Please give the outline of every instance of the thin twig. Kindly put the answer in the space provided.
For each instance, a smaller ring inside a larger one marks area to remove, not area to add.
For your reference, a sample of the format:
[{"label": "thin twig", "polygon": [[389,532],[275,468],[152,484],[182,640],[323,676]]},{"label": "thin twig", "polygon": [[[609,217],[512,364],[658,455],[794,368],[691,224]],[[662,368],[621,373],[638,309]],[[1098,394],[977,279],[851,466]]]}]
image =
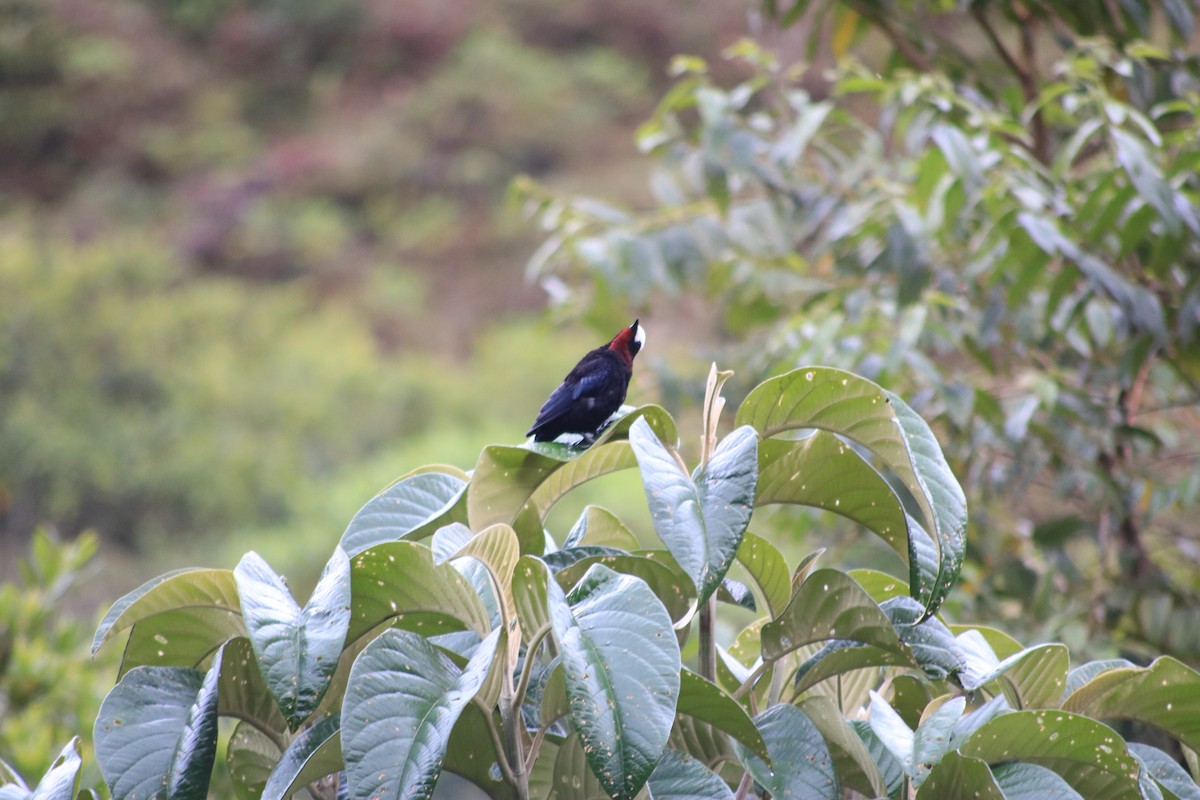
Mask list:
[{"label": "thin twig", "polygon": [[736,792],[734,796],[734,800],[745,800],[753,784],[753,779],[749,772],[745,772],[740,781]]},{"label": "thin twig", "polygon": [[535,655],[543,640],[549,633],[552,627],[546,623],[534,633],[526,650],[526,655],[514,696],[514,706],[519,709],[524,701],[531,675]]}]

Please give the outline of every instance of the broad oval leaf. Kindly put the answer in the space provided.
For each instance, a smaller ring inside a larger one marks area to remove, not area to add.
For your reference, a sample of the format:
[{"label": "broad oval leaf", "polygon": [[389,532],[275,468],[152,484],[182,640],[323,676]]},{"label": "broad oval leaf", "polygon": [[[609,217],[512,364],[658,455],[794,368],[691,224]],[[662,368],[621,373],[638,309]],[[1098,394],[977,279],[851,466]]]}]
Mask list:
[{"label": "broad oval leaf", "polygon": [[778,549],[765,539],[747,531],[744,535],[736,554],[737,559],[749,574],[762,594],[772,617],[777,617],[784,611],[790,599],[791,593],[789,573],[786,561]]},{"label": "broad oval leaf", "polygon": [[638,549],[640,544],[637,538],[612,511],[593,505],[588,505],[584,509],[561,546],[565,549],[584,545],[605,546],[630,551]]},{"label": "broad oval leaf", "polygon": [[1056,772],[1084,797],[1120,800],[1140,800],[1141,795],[1138,789],[1139,765],[1126,749],[1125,743],[1111,728],[1086,717],[1060,710],[1031,710],[1003,714],[982,725],[958,749],[962,755],[981,759],[991,764],[1014,761],[1038,764]]},{"label": "broad oval leaf", "polygon": [[401,479],[373,498],[355,514],[338,544],[351,558],[376,545],[407,539],[418,539],[428,535],[442,525],[461,520],[457,508],[468,484],[460,475],[445,472],[421,472]]},{"label": "broad oval leaf", "polygon": [[[1014,709],[1057,708],[1062,698],[1069,664],[1069,655],[1065,645],[1050,643],[1025,649],[991,665],[986,664],[968,656],[967,667],[961,674],[962,686],[969,691],[992,685],[1002,691]],[[960,643],[982,640],[982,636],[973,630],[956,637]],[[968,654],[974,651],[965,649]]]},{"label": "broad oval leaf", "polygon": [[328,716],[301,732],[291,743],[278,759],[266,782],[261,795],[262,800],[285,800],[313,781],[330,774],[339,772],[344,766],[341,750],[340,716]]},{"label": "broad oval leaf", "polygon": [[311,597],[303,609],[296,603],[284,582],[256,552],[247,553],[235,570],[245,623],[266,684],[293,731],[315,710],[328,687],[346,639],[350,621],[350,561],[340,547],[336,548],[320,577]]},{"label": "broad oval leaf", "polygon": [[226,751],[226,764],[236,796],[241,800],[260,800],[266,782],[283,751],[277,743],[254,725],[244,721],[238,723],[231,736]]},{"label": "broad oval leaf", "polygon": [[636,576],[645,582],[664,605],[674,623],[678,624],[682,620],[689,619],[696,606],[695,589],[689,578],[677,569],[672,569],[672,564],[641,554],[607,554],[586,557],[555,573],[555,578],[564,591],[569,591],[594,564],[601,564],[619,573]]},{"label": "broad oval leaf", "polygon": [[390,798],[427,798],[432,795],[455,721],[485,681],[499,640],[499,631],[493,632],[481,644],[465,668],[460,670],[449,658],[421,636],[392,628],[373,640],[356,660],[346,690],[341,719],[341,739],[351,800],[386,800]]},{"label": "broad oval leaf", "polygon": [[518,560],[514,573],[512,587],[515,607],[521,630],[523,639],[527,645],[535,634],[550,630],[550,613],[547,596],[547,583],[550,579],[550,570],[539,557],[527,555]]},{"label": "broad oval leaf", "polygon": [[445,558],[437,558],[438,564],[464,557],[474,558],[486,567],[500,598],[502,619],[508,620],[513,613],[512,578],[516,563],[520,556],[518,539],[512,527],[504,524],[496,524],[474,535],[461,524],[454,527],[466,532],[468,539]]},{"label": "broad oval leaf", "polygon": [[242,720],[273,740],[282,750],[288,725],[262,675],[250,641],[244,637],[237,637],[224,644],[221,660],[221,671],[218,684],[218,715]]},{"label": "broad oval leaf", "polygon": [[114,800],[136,800],[157,796],[194,800],[205,800],[217,746],[218,682],[222,660],[219,653],[207,673],[176,667],[139,667],[129,672],[110,692],[103,702],[94,727],[96,757]]},{"label": "broad oval leaf", "polygon": [[1161,656],[1145,668],[1113,669],[1097,675],[1066,698],[1062,705],[1063,710],[1084,714],[1096,719],[1121,718],[1138,720],[1155,726],[1167,732],[1192,749],[1200,749],[1200,674],[1175,658]]},{"label": "broad oval leaf", "polygon": [[351,558],[351,620],[346,640],[352,642],[383,623],[408,615],[424,615],[418,625],[421,632],[429,635],[468,628],[485,637],[492,629],[491,620],[482,602],[468,580],[449,564],[435,564],[432,551],[424,544],[412,542],[392,542],[374,547]]},{"label": "broad oval leaf", "polygon": [[[444,762],[444,770],[467,780],[479,787],[490,800],[515,800],[516,796],[512,786],[505,780],[498,764],[498,756],[494,748],[485,713],[493,715],[492,723],[498,731],[502,727],[497,713],[490,710],[485,712],[478,701],[466,706],[452,730]],[[530,798],[539,796],[532,793],[532,780]]]},{"label": "broad oval leaf", "polygon": [[735,746],[743,763],[756,781],[765,787],[774,798],[793,798],[797,800],[837,800],[841,795],[832,755],[819,730],[802,710],[792,705],[778,704],[755,716],[755,721],[767,745],[771,758],[770,766],[735,742]]},{"label": "broad oval leaf", "polygon": [[688,755],[668,750],[663,755],[648,781],[651,797],[655,800],[733,800],[734,795],[727,784],[700,761]]},{"label": "broad oval leaf", "polygon": [[601,565],[594,564],[566,598],[554,581],[546,581],[546,596],[555,637],[560,650],[567,690],[570,721],[582,738],[589,765],[608,793],[616,799],[633,800],[657,764],[670,733],[679,693],[681,664],[678,644],[666,609],[645,583],[636,577],[619,574]]},{"label": "broad oval leaf", "polygon": [[630,428],[630,442],[636,455],[647,500],[656,531],[674,558],[695,583],[700,605],[717,588],[734,559],[751,516],[757,480],[757,435],[752,428],[742,426],[721,441],[708,461],[691,476],[685,475],[646,421],[640,420]]},{"label": "broad oval leaf", "polygon": [[865,744],[851,725],[847,722],[839,708],[828,697],[814,696],[805,699],[799,705],[821,734],[830,750],[836,773],[842,786],[854,790],[867,797],[883,797],[888,793],[882,776]]},{"label": "broad oval leaf", "polygon": [[844,573],[831,569],[821,569],[810,574],[799,587],[782,616],[762,627],[762,653],[765,660],[775,660],[805,645],[828,640],[843,640],[873,645],[889,652],[904,653],[904,648],[891,622],[879,607],[854,580]]},{"label": "broad oval leaf", "polygon": [[132,626],[124,649],[118,678],[136,666],[169,666],[198,667],[225,643],[246,635],[244,620],[238,611],[223,608],[198,606],[173,609],[156,614],[140,621]]},{"label": "broad oval leaf", "polygon": [[732,737],[760,758],[769,763],[770,758],[765,742],[744,708],[732,697],[719,687],[687,669],[682,669],[681,675],[680,693],[676,711],[680,714],[689,716],[707,723]]},{"label": "broad oval leaf", "polygon": [[[826,367],[808,367],[793,371],[760,384],[747,397],[737,412],[736,423],[752,425],[765,439],[790,430],[813,428],[838,434],[867,448],[897,477],[914,498],[937,549],[938,577],[933,587],[914,585],[910,588],[925,607],[927,615],[933,615],[957,579],[965,552],[966,508],[965,496],[928,425],[897,396],[852,373]],[[908,545],[910,564],[922,562],[911,535]]]},{"label": "broad oval leaf", "polygon": [[1010,800],[996,783],[994,776],[986,763],[980,759],[966,757],[952,750],[946,754],[927,776],[916,795],[916,800],[961,800],[967,798],[982,800]]},{"label": "broad oval leaf", "polygon": [[1158,748],[1140,743],[1129,743],[1128,748],[1133,755],[1138,758],[1147,773],[1162,787],[1181,800],[1200,800],[1200,787],[1192,777],[1174,758]]},{"label": "broad oval leaf", "polygon": [[184,608],[208,608],[234,615],[241,615],[237,589],[232,571],[219,569],[184,569],[170,572],[149,581],[116,601],[99,625],[92,642],[92,654],[96,653],[101,646],[119,631],[157,614]]},{"label": "broad oval leaf", "polygon": [[1036,764],[1014,762],[996,765],[992,770],[994,778],[1007,800],[1088,800],[1054,771]]}]

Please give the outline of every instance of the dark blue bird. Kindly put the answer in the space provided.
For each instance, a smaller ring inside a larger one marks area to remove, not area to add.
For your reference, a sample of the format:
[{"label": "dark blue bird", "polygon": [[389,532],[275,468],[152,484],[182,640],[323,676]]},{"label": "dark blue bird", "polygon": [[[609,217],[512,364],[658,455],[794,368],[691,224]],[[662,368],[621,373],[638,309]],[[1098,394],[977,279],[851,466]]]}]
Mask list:
[{"label": "dark blue bird", "polygon": [[565,433],[580,434],[589,443],[602,431],[608,419],[624,402],[632,373],[633,360],[643,347],[646,339],[645,331],[636,319],[630,326],[622,330],[608,343],[587,353],[552,393],[542,407],[535,422],[526,435],[532,435],[537,442],[553,441]]}]

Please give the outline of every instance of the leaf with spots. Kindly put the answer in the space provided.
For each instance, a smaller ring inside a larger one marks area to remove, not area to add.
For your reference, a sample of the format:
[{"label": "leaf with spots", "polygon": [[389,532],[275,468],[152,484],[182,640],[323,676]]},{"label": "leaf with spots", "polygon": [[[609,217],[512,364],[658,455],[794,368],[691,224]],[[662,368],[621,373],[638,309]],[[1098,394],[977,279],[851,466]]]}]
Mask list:
[{"label": "leaf with spots", "polygon": [[181,667],[137,667],[124,676],[103,700],[93,731],[96,757],[114,800],[129,800],[159,796],[189,800],[205,800],[217,746],[218,681],[221,670],[221,656],[219,652],[207,673]]},{"label": "leaf with spots", "polygon": [[1044,644],[1025,649],[1002,660],[997,660],[979,632],[968,631],[955,638],[962,645],[966,658],[966,668],[961,675],[963,687],[970,692],[983,688],[993,695],[1001,691],[1014,709],[1057,708],[1061,702],[1069,665],[1068,649],[1062,644]]},{"label": "leaf with spots", "polygon": [[754,720],[766,743],[771,759],[770,766],[738,743],[734,743],[740,759],[757,782],[766,788],[774,800],[838,800],[841,794],[832,754],[820,731],[805,712],[791,704],[775,705],[756,716]]},{"label": "leaf with spots", "polygon": [[645,582],[667,609],[674,623],[690,617],[696,606],[695,587],[683,572],[660,560],[638,554],[615,555],[608,554],[585,557],[556,573],[555,578],[564,591],[569,591],[582,577],[593,564],[601,564],[619,573],[636,576]]},{"label": "leaf with spots", "polygon": [[782,614],[790,599],[791,589],[788,568],[784,557],[776,547],[764,539],[750,532],[746,532],[737,551],[736,558],[750,575],[762,594],[772,617]]},{"label": "leaf with spots", "polygon": [[595,505],[587,505],[563,542],[562,547],[566,549],[583,545],[604,546],[630,551],[638,549],[640,545],[638,539],[613,512]]},{"label": "leaf with spots", "polygon": [[1141,763],[1146,773],[1164,789],[1180,800],[1200,800],[1200,787],[1189,773],[1173,757],[1157,747],[1139,743],[1129,743],[1128,747],[1130,751]]},{"label": "leaf with spots", "polygon": [[1084,797],[1117,800],[1142,800],[1138,787],[1139,765],[1126,749],[1125,743],[1113,729],[1092,719],[1062,710],[1028,710],[1003,714],[980,726],[958,749],[962,755],[980,759],[992,765],[1013,761],[1033,763],[1053,770]]},{"label": "leaf with spots", "polygon": [[239,800],[261,800],[266,782],[283,751],[279,745],[253,725],[244,721],[238,723],[230,736],[225,757],[226,763],[235,794]]},{"label": "leaf with spots", "polygon": [[841,640],[876,646],[885,651],[904,654],[904,648],[890,621],[880,608],[852,578],[836,569],[821,569],[810,574],[796,592],[782,615],[762,627],[762,652],[764,660],[773,661],[805,645],[831,640]]},{"label": "leaf with spots", "polygon": [[648,424],[640,419],[630,430],[630,442],[636,455],[648,504],[655,529],[674,558],[696,585],[699,605],[715,591],[734,560],[752,513],[757,479],[757,435],[753,429],[744,426],[732,432],[719,443],[709,460],[690,476],[685,473]]},{"label": "leaf with spots", "polygon": [[793,430],[810,429],[825,431],[856,443],[872,453],[886,469],[892,472],[912,497],[933,552],[929,557],[921,552],[923,543],[910,530],[906,547],[911,569],[931,560],[937,564],[936,579],[931,586],[923,580],[911,580],[910,593],[924,605],[926,615],[934,614],[958,577],[965,552],[966,510],[965,496],[928,425],[896,395],[857,375],[833,368],[813,367],[799,369],[762,383],[749,394],[737,412],[737,425],[751,424],[765,439]]},{"label": "leaf with spots", "polygon": [[462,711],[483,684],[492,665],[499,637],[498,630],[485,638],[463,670],[422,636],[393,628],[381,634],[366,647],[352,668],[341,714],[341,736],[350,800],[378,800],[430,798],[440,773],[451,733]]},{"label": "leaf with spots", "polygon": [[325,567],[309,600],[303,608],[296,603],[285,583],[258,554],[252,551],[243,557],[235,571],[243,613],[251,642],[266,684],[293,731],[313,713],[328,687],[347,636],[351,613],[349,560],[341,548],[337,548]]},{"label": "leaf with spots", "polygon": [[439,531],[434,538],[449,530],[457,530],[465,534],[466,539],[445,556],[436,558],[437,563],[441,564],[455,559],[468,557],[484,564],[500,599],[503,619],[508,620],[513,612],[513,602],[511,590],[513,571],[519,556],[519,544],[516,534],[510,525],[496,524],[474,535],[462,524],[455,524]]},{"label": "leaf with spots", "polygon": [[1086,715],[1096,719],[1132,719],[1153,725],[1168,733],[1193,750],[1200,750],[1200,673],[1172,657],[1162,655],[1145,668],[1125,668],[1108,670],[1091,679],[1065,699],[1062,709]]},{"label": "leaf with spots", "polygon": [[392,542],[374,547],[355,556],[350,560],[351,619],[346,641],[353,642],[386,622],[394,622],[403,617],[406,626],[414,616],[413,628],[426,635],[430,635],[469,628],[483,637],[492,630],[491,620],[480,598],[467,579],[450,564],[436,564],[431,549],[420,542]]},{"label": "leaf with spots", "polygon": [[567,597],[553,580],[545,582],[545,596],[563,667],[571,726],[579,733],[588,764],[609,795],[620,800],[633,800],[657,764],[670,733],[679,695],[681,662],[678,644],[668,612],[644,581],[597,564],[592,566]]},{"label": "leaf with spots", "polygon": [[74,737],[61,751],[33,790],[28,790],[18,775],[0,759],[0,800],[74,800],[82,761],[79,750],[79,737]]},{"label": "leaf with spots", "polygon": [[916,795],[916,800],[959,800],[964,797],[976,800],[1013,800],[996,784],[994,776],[986,763],[978,759],[965,757],[955,751],[946,754],[925,779]]},{"label": "leaf with spots", "polygon": [[[211,609],[218,613],[238,618],[229,625],[214,626],[214,630],[226,630],[240,626],[240,611],[237,586],[232,571],[220,569],[185,569],[170,572],[149,581],[116,601],[99,625],[92,642],[92,654],[96,653],[100,647],[117,633],[135,624],[163,613],[185,609]],[[212,644],[210,652],[220,646],[221,641]]]},{"label": "leaf with spots", "polygon": [[715,685],[689,670],[681,670],[681,682],[677,713],[688,716],[707,723],[738,741],[749,750],[765,761],[770,760],[765,742],[744,708],[731,696]]},{"label": "leaf with spots", "polygon": [[711,771],[700,761],[688,755],[668,750],[663,755],[648,781],[650,796],[655,800],[733,800],[734,795],[726,783],[717,775]]},{"label": "leaf with spots", "polygon": [[286,741],[288,725],[282,714],[261,673],[250,641],[245,637],[237,637],[224,645],[218,689],[218,716],[235,718],[250,724],[281,745]]},{"label": "leaf with spots", "polygon": [[843,787],[854,790],[867,797],[881,797],[887,794],[883,777],[865,744],[831,699],[823,696],[813,695],[800,702],[799,706],[818,729],[830,750],[836,773]]},{"label": "leaf with spots", "polygon": [[432,471],[413,474],[399,480],[371,500],[355,514],[341,538],[339,546],[351,557],[380,544],[408,539],[420,539],[432,534],[437,528],[455,521],[465,521],[465,515],[461,503],[468,483],[461,475],[451,472]]}]

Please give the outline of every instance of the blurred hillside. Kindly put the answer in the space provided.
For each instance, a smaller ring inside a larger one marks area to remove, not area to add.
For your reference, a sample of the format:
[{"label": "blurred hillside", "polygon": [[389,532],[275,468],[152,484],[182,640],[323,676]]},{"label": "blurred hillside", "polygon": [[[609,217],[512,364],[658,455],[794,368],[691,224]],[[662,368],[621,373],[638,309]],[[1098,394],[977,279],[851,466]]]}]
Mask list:
[{"label": "blurred hillside", "polygon": [[[106,541],[172,551],[234,531],[295,530],[316,493],[334,493],[350,464],[373,463],[370,473],[352,479],[341,521],[384,480],[412,466],[394,447],[434,428],[471,427],[515,438],[546,387],[512,377],[529,374],[547,334],[512,322],[543,307],[543,294],[522,277],[537,234],[526,221],[503,213],[506,185],[519,172],[567,189],[581,185],[636,201],[644,190],[631,135],[667,84],[666,63],[676,53],[714,54],[744,30],[744,3],[463,0],[459,2],[353,0],[0,0],[0,318],[0,547],[21,551],[36,524],[50,523],[67,536],[95,527]],[[595,336],[555,338],[554,355],[565,364]],[[491,413],[479,417],[471,385],[482,381]],[[482,337],[494,342],[487,363],[469,358]],[[471,460],[482,440],[467,436],[462,451]]]}]

